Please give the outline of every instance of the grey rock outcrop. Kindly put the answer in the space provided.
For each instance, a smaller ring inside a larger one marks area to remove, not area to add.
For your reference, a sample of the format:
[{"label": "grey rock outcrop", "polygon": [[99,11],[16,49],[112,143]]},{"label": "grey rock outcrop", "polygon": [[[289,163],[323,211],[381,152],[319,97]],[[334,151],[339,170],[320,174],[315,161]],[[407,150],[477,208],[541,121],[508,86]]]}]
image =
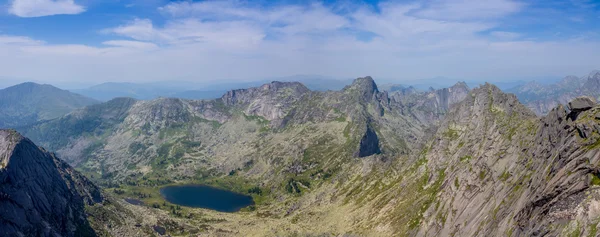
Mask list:
[{"label": "grey rock outcrop", "polygon": [[38,147],[28,139],[11,130],[0,130],[0,236],[96,236],[95,231],[90,227],[85,212],[85,205],[101,202],[103,198],[99,189],[88,180],[52,154]]},{"label": "grey rock outcrop", "polygon": [[569,115],[564,106],[559,106],[542,118],[538,118],[520,103],[514,95],[504,93],[494,86],[487,84],[472,91],[471,95],[452,109],[440,127],[426,156],[430,170],[444,170],[444,181],[437,199],[439,203],[430,207],[417,236],[573,236],[594,236],[598,223],[595,218],[600,210],[596,205],[600,199],[597,184],[592,181],[598,172],[600,136],[597,132],[598,120],[594,119],[600,111],[596,106],[580,113],[577,120],[568,119]]},{"label": "grey rock outcrop", "polygon": [[583,97],[578,97],[568,103],[568,108],[573,112],[580,112],[588,110],[595,106],[597,103],[595,99],[591,97],[587,96],[581,96]]},{"label": "grey rock outcrop", "polygon": [[290,108],[290,105],[299,100],[302,96],[310,91],[307,87],[300,83],[296,82],[282,82],[274,81],[274,82],[258,87],[253,88],[228,91],[221,99],[225,105],[232,106],[237,106],[243,109],[247,115],[252,115],[261,116],[269,120],[280,119],[288,112],[287,109]]}]

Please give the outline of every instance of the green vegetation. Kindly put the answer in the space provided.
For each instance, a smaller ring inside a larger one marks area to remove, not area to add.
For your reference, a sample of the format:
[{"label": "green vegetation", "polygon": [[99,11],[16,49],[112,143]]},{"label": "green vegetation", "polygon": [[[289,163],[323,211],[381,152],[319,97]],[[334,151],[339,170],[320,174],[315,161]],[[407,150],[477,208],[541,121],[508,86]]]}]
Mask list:
[{"label": "green vegetation", "polygon": [[507,181],[510,176],[511,176],[509,172],[507,171],[509,170],[505,170],[501,175],[499,178],[499,179],[503,181]]},{"label": "green vegetation", "polygon": [[481,170],[479,174],[479,178],[480,180],[484,180],[486,176],[486,172],[483,170]]},{"label": "green vegetation", "polygon": [[600,176],[599,178],[598,174],[588,174],[591,176],[590,179],[590,184],[596,186],[600,186]]},{"label": "green vegetation", "polygon": [[300,194],[305,190],[309,190],[311,186],[311,185],[310,181],[306,179],[290,178],[286,183],[286,184],[285,188],[288,193],[295,194]]},{"label": "green vegetation", "polygon": [[448,128],[443,134],[444,137],[450,140],[455,140],[459,138],[459,130],[454,129],[450,128]]},{"label": "green vegetation", "polygon": [[597,235],[597,231],[598,221],[596,221],[596,222],[589,225],[589,230],[588,237],[596,237]]}]

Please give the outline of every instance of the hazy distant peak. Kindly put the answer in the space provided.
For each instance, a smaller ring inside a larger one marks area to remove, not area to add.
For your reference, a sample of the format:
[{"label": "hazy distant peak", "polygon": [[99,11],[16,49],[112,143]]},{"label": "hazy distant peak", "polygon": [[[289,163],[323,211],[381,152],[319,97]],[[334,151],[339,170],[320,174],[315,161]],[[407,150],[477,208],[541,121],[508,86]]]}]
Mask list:
[{"label": "hazy distant peak", "polygon": [[309,89],[303,84],[299,82],[294,81],[292,82],[272,81],[272,82],[268,84],[264,84],[261,88],[269,89],[274,88],[278,89],[283,88],[289,87],[290,88],[297,88],[304,91],[308,91]]},{"label": "hazy distant peak", "polygon": [[463,89],[469,90],[469,88],[466,82],[462,81],[460,81],[458,82],[449,88],[452,90]]}]

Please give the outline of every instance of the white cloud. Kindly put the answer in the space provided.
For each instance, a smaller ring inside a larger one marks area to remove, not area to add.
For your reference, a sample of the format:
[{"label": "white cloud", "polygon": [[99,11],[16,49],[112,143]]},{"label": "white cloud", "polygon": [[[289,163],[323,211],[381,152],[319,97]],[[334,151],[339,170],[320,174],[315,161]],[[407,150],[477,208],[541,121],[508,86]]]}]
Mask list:
[{"label": "white cloud", "polygon": [[79,14],[87,10],[82,6],[77,4],[72,0],[13,0],[11,5],[9,9],[9,13],[13,14],[20,17],[38,17],[54,15],[65,14]]},{"label": "white cloud", "polygon": [[192,18],[175,20],[168,23],[164,27],[160,28],[155,27],[150,19],[137,19],[125,25],[112,29],[103,30],[106,32],[111,32],[122,36],[126,36],[136,40],[156,42],[160,44],[174,45],[191,44],[195,43],[235,49],[252,47],[261,41],[265,36],[261,29],[249,22],[241,21],[205,22]]},{"label": "white cloud", "polygon": [[35,40],[28,37],[18,36],[17,36],[0,35],[0,45],[12,45],[16,46],[31,45],[39,45],[44,43],[43,41]]},{"label": "white cloud", "polygon": [[433,19],[456,20],[488,19],[492,19],[502,17],[517,12],[523,8],[525,4],[511,0],[475,0],[477,1],[469,0],[432,0],[427,3],[427,6],[422,9],[418,10],[415,14],[422,17]]},{"label": "white cloud", "polygon": [[511,40],[519,38],[522,35],[520,34],[515,32],[499,31],[493,31],[489,33],[491,34],[490,35],[496,38],[504,40]]},{"label": "white cloud", "polygon": [[102,43],[103,45],[119,47],[131,48],[140,49],[155,49],[159,47],[155,44],[146,42],[137,41],[125,40],[109,40],[111,41],[106,41]]}]

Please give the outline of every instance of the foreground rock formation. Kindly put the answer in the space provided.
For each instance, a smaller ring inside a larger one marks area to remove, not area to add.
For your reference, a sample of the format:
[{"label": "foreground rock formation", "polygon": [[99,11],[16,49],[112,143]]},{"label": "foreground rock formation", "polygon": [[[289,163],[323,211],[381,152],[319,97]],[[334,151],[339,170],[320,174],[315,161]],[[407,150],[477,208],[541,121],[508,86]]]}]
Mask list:
[{"label": "foreground rock formation", "polygon": [[0,235],[5,236],[95,236],[95,232],[91,227],[87,219],[85,211],[85,206],[103,201],[103,197],[97,187],[52,154],[38,147],[30,141],[14,131],[8,130],[0,130]]}]

